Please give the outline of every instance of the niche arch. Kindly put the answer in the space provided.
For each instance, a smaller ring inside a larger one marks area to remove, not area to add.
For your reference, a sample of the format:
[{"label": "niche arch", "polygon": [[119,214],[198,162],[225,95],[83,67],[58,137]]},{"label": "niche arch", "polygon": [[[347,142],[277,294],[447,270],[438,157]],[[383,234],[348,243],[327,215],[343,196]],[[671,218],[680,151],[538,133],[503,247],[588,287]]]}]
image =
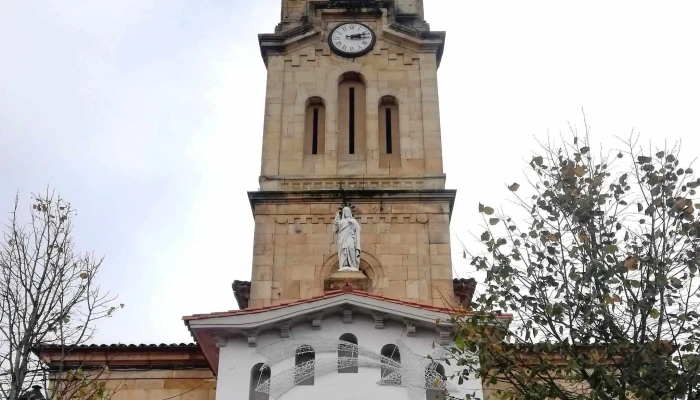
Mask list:
[{"label": "niche arch", "polygon": [[[385,275],[382,267],[378,259],[371,254],[361,250],[360,272],[369,280],[366,290],[373,293],[379,293],[383,285]],[[320,272],[320,278],[325,291],[338,290],[342,287],[340,281],[334,281],[331,276],[338,271],[339,263],[337,252],[335,252],[325,260]],[[329,284],[335,284],[332,288]]]}]

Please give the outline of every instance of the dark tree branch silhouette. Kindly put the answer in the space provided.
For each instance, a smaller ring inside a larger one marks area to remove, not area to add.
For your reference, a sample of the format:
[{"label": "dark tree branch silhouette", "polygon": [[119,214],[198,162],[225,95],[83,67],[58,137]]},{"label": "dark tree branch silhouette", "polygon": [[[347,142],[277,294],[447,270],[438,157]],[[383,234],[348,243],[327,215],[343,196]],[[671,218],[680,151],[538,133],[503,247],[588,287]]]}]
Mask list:
[{"label": "dark tree branch silhouette", "polygon": [[[49,399],[80,399],[89,400],[108,397],[111,392],[99,378],[104,371],[84,371],[80,368],[64,368],[63,360],[68,357],[72,348],[88,342],[95,332],[95,321],[111,316],[117,308],[113,303],[114,298],[101,290],[96,278],[103,261],[91,254],[77,252],[72,235],[72,219],[76,215],[70,204],[48,189],[44,195],[33,195],[28,223],[23,223],[19,210],[19,197],[15,197],[15,206],[5,227],[0,245],[0,350],[0,392],[5,399],[15,400],[35,385],[52,386],[45,395]],[[43,360],[38,357],[38,349],[47,345],[61,347],[61,360]],[[49,371],[47,365],[50,361],[54,367]]]}]

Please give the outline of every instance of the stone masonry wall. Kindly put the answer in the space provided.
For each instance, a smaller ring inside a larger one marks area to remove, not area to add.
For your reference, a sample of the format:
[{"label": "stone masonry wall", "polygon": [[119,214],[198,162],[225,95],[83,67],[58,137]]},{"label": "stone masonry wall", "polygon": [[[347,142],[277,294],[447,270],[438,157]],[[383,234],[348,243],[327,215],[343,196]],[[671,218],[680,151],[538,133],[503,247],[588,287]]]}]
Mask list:
[{"label": "stone masonry wall", "polygon": [[[390,204],[377,202],[355,203],[355,217],[361,225],[361,245],[364,259],[376,260],[372,268],[377,272],[372,292],[393,298],[441,306],[445,305],[444,298],[452,300],[453,293],[449,223],[449,202],[432,203],[410,202]],[[330,271],[326,263],[337,251],[333,231],[333,221],[340,203],[336,202],[288,204],[260,204],[255,206],[255,229],[254,252],[250,308],[279,304],[323,294],[323,283]]]},{"label": "stone masonry wall", "polygon": [[[283,186],[290,179],[297,180],[303,191],[312,182],[322,182],[339,177],[394,180],[402,188],[444,188],[444,182],[437,82],[437,62],[435,53],[415,52],[382,39],[385,18],[374,21],[363,21],[378,33],[379,38],[372,52],[354,61],[341,58],[333,54],[325,40],[328,32],[336,22],[324,22],[319,28],[324,32],[299,42],[298,49],[283,55],[269,55],[263,144],[261,190],[289,190]],[[364,123],[366,132],[365,157],[352,164],[343,161],[339,169],[338,152],[338,83],[345,72],[359,72],[366,83],[366,120],[357,123]],[[380,166],[379,113],[380,99],[384,96],[392,96],[398,99],[400,136],[400,165]],[[320,155],[304,154],[306,109],[307,99],[315,96],[322,98],[325,105],[325,147]]]},{"label": "stone masonry wall", "polygon": [[100,380],[106,380],[108,389],[118,390],[110,400],[161,400],[165,399],[178,400],[214,400],[216,393],[216,381],[210,369],[152,370],[147,371],[135,369],[130,371],[122,371],[116,370],[100,376]]}]

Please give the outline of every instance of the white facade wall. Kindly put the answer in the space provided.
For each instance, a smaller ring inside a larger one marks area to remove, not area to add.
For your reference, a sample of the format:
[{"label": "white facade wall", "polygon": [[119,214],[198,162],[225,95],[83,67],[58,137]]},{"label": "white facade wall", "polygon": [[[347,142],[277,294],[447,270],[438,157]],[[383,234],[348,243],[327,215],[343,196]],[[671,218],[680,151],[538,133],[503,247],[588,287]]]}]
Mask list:
[{"label": "white facade wall", "polygon": [[[344,324],[340,316],[333,316],[322,320],[322,330],[311,330],[311,323],[291,328],[290,338],[316,338],[337,339],[345,333],[353,333],[358,339],[358,346],[379,353],[383,346],[389,344],[398,344],[399,340],[415,354],[425,356],[434,352],[433,343],[439,339],[437,334],[433,331],[418,329],[416,337],[406,337],[403,324],[387,321],[384,329],[375,329],[374,320],[364,316],[355,316],[352,324]],[[332,399],[337,400],[372,400],[376,399],[397,400],[412,400],[406,388],[379,385],[380,368],[359,368],[358,374],[333,372],[321,375],[317,374],[313,386],[298,386],[285,393],[280,399],[289,400]],[[248,399],[252,366],[267,362],[255,347],[249,347],[245,338],[228,339],[227,347],[220,347],[220,351],[216,400]],[[481,382],[477,379],[473,379],[458,387],[456,380],[449,380],[449,376],[458,368],[443,363],[448,380],[451,395],[464,398],[464,394],[472,394],[476,389],[477,395],[481,395]],[[279,335],[279,331],[270,331],[257,336],[257,346],[261,347],[284,340]],[[272,376],[284,370],[294,367],[294,356],[271,366]],[[316,359],[338,357],[333,353],[316,353]]]}]

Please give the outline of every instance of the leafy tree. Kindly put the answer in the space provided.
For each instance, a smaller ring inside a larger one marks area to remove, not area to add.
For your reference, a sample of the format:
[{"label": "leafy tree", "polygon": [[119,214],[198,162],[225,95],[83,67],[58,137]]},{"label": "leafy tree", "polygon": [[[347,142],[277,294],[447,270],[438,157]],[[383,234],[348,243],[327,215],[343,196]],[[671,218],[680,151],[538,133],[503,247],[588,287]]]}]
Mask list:
[{"label": "leafy tree", "polygon": [[[112,315],[116,308],[112,304],[113,298],[101,291],[96,278],[103,260],[92,255],[78,253],[74,245],[71,222],[75,214],[70,204],[48,190],[45,195],[34,196],[27,225],[20,220],[18,198],[4,231],[0,251],[0,392],[5,399],[16,400],[26,393],[37,396],[37,386],[46,387],[51,376],[64,378],[53,382],[50,392],[45,394],[47,399],[71,399],[90,400],[107,397],[112,393],[99,377],[104,371],[84,371],[79,368],[65,368],[63,361],[69,356],[71,347],[87,343],[95,333],[95,321]],[[36,351],[44,345],[61,348],[59,360],[40,360]]]},{"label": "leafy tree", "polygon": [[[511,399],[627,399],[630,394],[639,399],[700,399],[700,329],[698,269],[700,262],[700,222],[695,201],[700,183],[691,168],[678,161],[679,146],[654,150],[639,145],[639,136],[631,136],[620,151],[593,151],[590,146],[588,126],[581,138],[573,128],[571,139],[541,143],[541,151],[532,157],[526,176],[533,190],[526,196],[518,183],[508,186],[516,206],[510,214],[479,204],[486,230],[478,238],[487,250],[471,257],[471,264],[487,275],[472,305],[474,317],[454,316],[457,327],[456,346],[450,350],[452,361],[464,367],[460,377],[475,374],[496,389],[495,397]],[[496,313],[512,313],[511,324],[496,324]]]}]

